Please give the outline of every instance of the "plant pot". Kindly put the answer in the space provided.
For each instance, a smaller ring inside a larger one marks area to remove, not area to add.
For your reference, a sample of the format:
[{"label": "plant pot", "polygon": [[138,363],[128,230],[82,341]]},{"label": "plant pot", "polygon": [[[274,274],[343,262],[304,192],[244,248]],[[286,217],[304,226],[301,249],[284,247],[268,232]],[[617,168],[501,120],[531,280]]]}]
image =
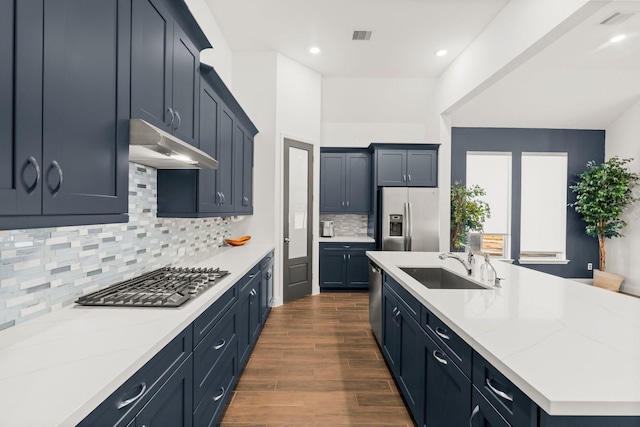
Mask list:
[{"label": "plant pot", "polygon": [[593,275],[594,279],[593,282],[593,286],[599,287],[605,289],[615,292],[619,292],[620,287],[624,280],[624,276],[617,274],[601,271],[598,269],[593,269]]}]

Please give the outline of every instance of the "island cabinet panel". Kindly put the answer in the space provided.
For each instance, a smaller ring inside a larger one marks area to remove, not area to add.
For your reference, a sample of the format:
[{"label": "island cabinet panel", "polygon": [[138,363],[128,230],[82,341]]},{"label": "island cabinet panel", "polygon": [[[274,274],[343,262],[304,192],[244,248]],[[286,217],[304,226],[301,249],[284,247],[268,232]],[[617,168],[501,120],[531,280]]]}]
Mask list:
[{"label": "island cabinet panel", "polygon": [[397,312],[401,313],[396,316],[398,325],[399,343],[399,363],[397,369],[397,379],[408,407],[417,424],[422,426],[425,401],[425,362],[424,342],[427,338],[424,332],[411,315],[408,315],[403,307],[399,306]]},{"label": "island cabinet panel", "polygon": [[469,420],[469,409],[471,405],[471,382],[457,366],[448,354],[438,346],[430,336],[425,336],[424,345],[422,352],[426,382],[424,412],[424,426],[465,426]]},{"label": "island cabinet panel", "polygon": [[79,0],[23,1],[4,1],[0,4],[1,52],[6,59],[0,66],[0,85],[2,95],[0,105],[0,229],[26,228],[126,221],[128,189],[128,141],[131,9],[126,0],[111,0],[94,3]]},{"label": "island cabinet panel", "polygon": [[472,376],[472,356],[473,352],[471,347],[436,316],[431,313],[426,307],[421,306],[421,325],[424,329],[437,344],[441,348],[446,351],[448,355],[465,375],[470,379]]},{"label": "island cabinet panel", "polygon": [[400,325],[398,309],[399,303],[394,293],[389,290],[388,287],[383,285],[382,298],[382,340],[381,344],[382,352],[389,367],[394,377],[397,377],[400,367],[400,345],[401,339],[400,332]]},{"label": "island cabinet panel", "polygon": [[474,352],[473,357],[473,384],[482,394],[493,407],[513,426],[528,426],[535,427],[537,424],[537,405],[523,392],[494,367],[478,354]]},{"label": "island cabinet panel", "polygon": [[470,427],[517,427],[510,425],[502,416],[474,386],[472,392],[472,407],[468,423]]}]

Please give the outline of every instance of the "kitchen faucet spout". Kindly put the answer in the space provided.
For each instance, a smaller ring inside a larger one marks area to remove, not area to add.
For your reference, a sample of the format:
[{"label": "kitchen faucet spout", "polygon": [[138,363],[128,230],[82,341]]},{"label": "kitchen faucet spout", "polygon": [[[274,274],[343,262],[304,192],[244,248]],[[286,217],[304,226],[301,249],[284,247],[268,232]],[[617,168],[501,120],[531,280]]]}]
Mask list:
[{"label": "kitchen faucet spout", "polygon": [[448,258],[456,259],[458,261],[463,265],[466,270],[468,275],[471,276],[473,273],[472,267],[473,257],[473,253],[469,252],[468,259],[467,261],[463,260],[461,257],[456,254],[449,252],[447,253],[442,253],[439,255],[439,259],[444,260]]}]

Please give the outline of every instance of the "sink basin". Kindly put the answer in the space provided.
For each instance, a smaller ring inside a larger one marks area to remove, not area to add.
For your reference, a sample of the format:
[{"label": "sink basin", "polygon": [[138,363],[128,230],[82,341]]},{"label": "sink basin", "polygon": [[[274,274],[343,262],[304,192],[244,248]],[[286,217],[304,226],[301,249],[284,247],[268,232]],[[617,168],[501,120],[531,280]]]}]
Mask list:
[{"label": "sink basin", "polygon": [[400,267],[400,269],[422,284],[426,287],[432,289],[489,289],[489,288],[479,285],[463,277],[459,276],[441,268],[414,268]]}]

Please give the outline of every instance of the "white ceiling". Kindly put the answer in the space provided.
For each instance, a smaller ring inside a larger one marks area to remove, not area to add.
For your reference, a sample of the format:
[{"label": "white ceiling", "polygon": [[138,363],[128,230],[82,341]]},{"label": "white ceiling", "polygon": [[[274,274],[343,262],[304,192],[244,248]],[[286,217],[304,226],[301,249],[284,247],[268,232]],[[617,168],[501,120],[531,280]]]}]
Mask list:
[{"label": "white ceiling", "polygon": [[[581,129],[604,129],[640,98],[640,1],[613,1],[576,26],[541,52],[453,113],[451,122],[455,126],[576,128]],[[620,24],[607,26],[598,24],[614,12],[634,12],[633,16]],[[626,39],[618,43],[610,43],[610,39],[617,34],[626,34]]]},{"label": "white ceiling", "polygon": [[[327,77],[354,77],[437,78],[485,27],[506,4],[509,0],[206,0],[233,52],[275,50]],[[452,113],[453,126],[571,128],[604,129],[640,98],[640,0],[610,1],[592,16],[573,28],[531,59]],[[598,23],[615,11],[637,13],[619,25],[603,26]],[[351,41],[353,30],[373,30],[371,41]],[[617,45],[607,41],[618,33],[625,33],[628,37]],[[309,47],[318,45],[322,50],[320,55],[309,54]],[[439,58],[433,53],[440,49],[448,49],[449,55]]]},{"label": "white ceiling", "polygon": [[[439,76],[457,55],[462,52],[504,6],[509,0],[206,0],[232,51],[277,51],[326,77],[373,77],[434,78]],[[370,41],[352,41],[353,30],[372,30],[373,34]],[[308,51],[311,46],[319,46],[322,54],[313,55]],[[443,48],[450,52],[447,56],[437,57],[434,52]]]}]

